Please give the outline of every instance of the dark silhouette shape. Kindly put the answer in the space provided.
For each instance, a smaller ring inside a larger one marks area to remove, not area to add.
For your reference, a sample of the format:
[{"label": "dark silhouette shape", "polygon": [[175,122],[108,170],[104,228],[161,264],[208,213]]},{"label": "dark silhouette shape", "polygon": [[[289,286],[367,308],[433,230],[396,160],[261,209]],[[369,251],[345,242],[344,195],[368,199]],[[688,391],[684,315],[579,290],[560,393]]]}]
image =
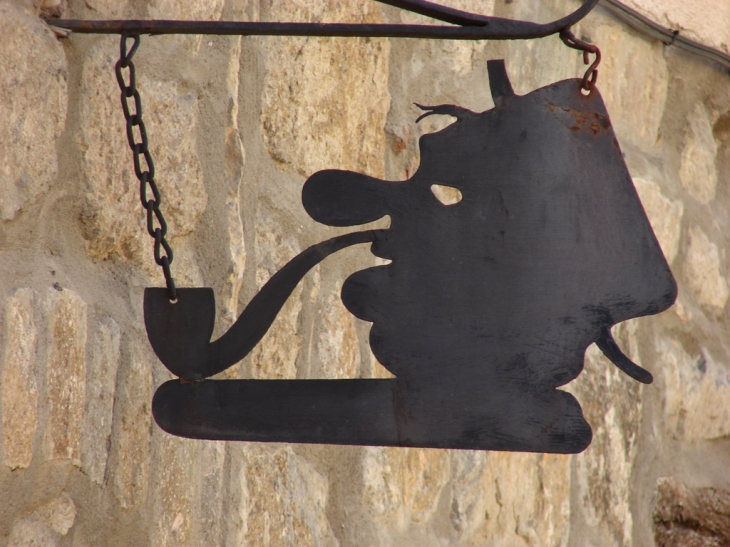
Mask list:
[{"label": "dark silhouette shape", "polygon": [[[147,289],[144,309],[150,341],[161,360],[174,372],[192,380],[209,376],[242,358],[263,335],[299,278],[325,255],[348,244],[372,240],[372,253],[393,262],[354,273],[344,283],[341,300],[355,316],[373,323],[369,343],[378,360],[395,375],[395,379],[171,381],[160,387],[152,404],[156,421],[167,432],[193,438],[461,448],[569,453],[582,451],[590,443],[591,431],[574,396],[558,389],[582,372],[585,349],[594,341],[620,369],[639,381],[650,382],[652,375],[626,358],[611,337],[610,328],[621,321],[666,310],[676,299],[676,285],[635,191],[598,90],[583,96],[578,79],[559,82],[522,96],[514,95],[502,61],[489,61],[490,83],[496,107],[480,114],[449,105],[423,108],[458,117],[454,124],[420,139],[421,167],[408,181],[388,182],[352,172],[329,170],[313,174],[303,187],[303,205],[313,219],[331,226],[352,226],[390,215],[390,229],[342,236],[306,250],[272,278],[227,335],[210,344],[214,316],[213,295],[209,289],[180,289],[180,303],[169,304],[164,289]],[[429,190],[435,184],[458,188],[463,197],[459,204],[443,205]]]}]

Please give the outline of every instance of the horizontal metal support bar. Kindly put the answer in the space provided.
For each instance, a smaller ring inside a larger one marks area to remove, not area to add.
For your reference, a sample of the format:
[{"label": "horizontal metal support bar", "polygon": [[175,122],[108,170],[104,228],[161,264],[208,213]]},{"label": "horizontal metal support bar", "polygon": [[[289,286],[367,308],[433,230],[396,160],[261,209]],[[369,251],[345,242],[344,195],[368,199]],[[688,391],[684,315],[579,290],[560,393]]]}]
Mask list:
[{"label": "horizontal metal support bar", "polygon": [[421,0],[380,0],[385,3],[422,14],[459,23],[465,26],[443,26],[387,24],[302,23],[298,22],[255,22],[209,21],[147,20],[88,20],[64,19],[48,20],[49,25],[78,33],[111,34],[190,34],[264,36],[366,37],[387,38],[420,38],[462,40],[501,40],[542,38],[559,32],[575,24],[588,14],[599,0],[585,0],[582,6],[570,14],[558,20],[544,24],[487,16],[481,16],[447,8]]},{"label": "horizontal metal support bar", "polygon": [[63,20],[48,21],[48,24],[77,33],[112,34],[134,33],[156,35],[173,34],[235,35],[248,36],[294,36],[339,37],[406,38],[420,38],[462,40],[501,40],[539,38],[558,33],[562,29],[545,28],[541,25],[530,23],[528,28],[523,27],[516,29],[507,23],[516,23],[508,20],[503,25],[492,22],[487,26],[452,27],[447,26],[381,24],[345,24],[289,23],[201,21],[150,20],[121,20],[117,21]]}]

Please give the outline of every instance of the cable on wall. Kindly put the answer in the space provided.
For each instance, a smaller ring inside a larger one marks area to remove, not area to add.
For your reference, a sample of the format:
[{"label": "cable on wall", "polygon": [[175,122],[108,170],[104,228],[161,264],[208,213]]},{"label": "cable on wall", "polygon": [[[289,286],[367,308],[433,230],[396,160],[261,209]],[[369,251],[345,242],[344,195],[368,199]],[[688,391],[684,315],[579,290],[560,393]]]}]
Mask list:
[{"label": "cable on wall", "polygon": [[669,46],[674,46],[719,64],[730,71],[730,55],[718,49],[703,44],[681,35],[679,30],[670,29],[659,24],[618,0],[600,0],[598,4],[612,15],[638,32],[643,35],[659,41]]}]

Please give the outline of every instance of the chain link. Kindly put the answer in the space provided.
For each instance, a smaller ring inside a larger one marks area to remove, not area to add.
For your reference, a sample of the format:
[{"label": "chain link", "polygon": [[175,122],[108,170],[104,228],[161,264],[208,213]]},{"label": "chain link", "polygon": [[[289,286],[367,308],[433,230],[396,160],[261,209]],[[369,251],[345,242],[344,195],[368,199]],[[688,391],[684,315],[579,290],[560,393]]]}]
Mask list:
[{"label": "chain link", "polygon": [[[154,259],[157,265],[161,266],[171,302],[177,300],[176,286],[170,271],[170,266],[173,260],[173,251],[166,239],[167,224],[160,209],[161,196],[154,179],[155,171],[153,159],[149,150],[146,130],[142,117],[142,104],[140,95],[136,87],[136,72],[132,59],[140,43],[140,34],[122,34],[120,42],[120,57],[115,66],[116,76],[121,93],[122,108],[126,122],[126,132],[129,145],[133,155],[134,172],[140,183],[140,201],[147,214],[147,231],[154,240]],[[129,39],[133,40],[131,48],[127,46]],[[128,72],[126,81],[124,73],[125,68]],[[153,195],[148,200],[148,191]],[[141,163],[144,158],[144,167]]]},{"label": "chain link", "polygon": [[568,27],[560,32],[560,38],[567,46],[583,52],[584,64],[588,65],[590,62],[589,54],[594,54],[596,57],[593,63],[589,66],[581,81],[581,88],[590,93],[595,87],[597,79],[598,73],[597,67],[600,63],[601,59],[601,54],[600,50],[597,46],[576,38]]}]

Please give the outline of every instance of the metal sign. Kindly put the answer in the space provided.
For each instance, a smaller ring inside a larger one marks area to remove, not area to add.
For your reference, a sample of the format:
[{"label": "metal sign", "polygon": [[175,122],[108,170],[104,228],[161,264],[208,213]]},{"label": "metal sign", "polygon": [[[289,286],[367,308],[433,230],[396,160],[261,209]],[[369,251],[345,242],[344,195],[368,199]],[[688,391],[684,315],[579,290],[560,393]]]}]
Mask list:
[{"label": "metal sign", "polygon": [[[521,96],[514,94],[502,61],[490,61],[488,70],[495,107],[480,114],[452,105],[425,107],[428,113],[456,116],[454,124],[420,138],[421,166],[407,182],[388,182],[353,172],[329,170],[316,173],[306,181],[302,194],[303,207],[315,221],[332,226],[356,226],[390,215],[390,229],[361,231],[334,238],[304,250],[273,276],[225,335],[211,343],[215,312],[212,289],[177,289],[177,301],[171,304],[167,288],[146,288],[144,309],[148,338],[162,363],[180,378],[161,385],[151,405],[158,425],[174,435],[205,439],[428,447],[570,453],[586,449],[592,434],[575,397],[559,389],[582,372],[585,349],[594,341],[617,367],[639,381],[651,383],[651,375],[625,357],[611,336],[610,327],[628,319],[662,312],[674,302],[678,289],[632,184],[594,78],[564,80]],[[370,348],[395,379],[295,380],[207,380],[239,361],[258,343],[301,278],[320,261],[346,246],[370,242],[373,254],[393,262],[351,274],[342,288],[342,301],[352,314],[371,323]],[[462,200],[445,206],[431,193],[433,184],[459,189]]]},{"label": "metal sign", "polygon": [[[596,46],[577,39],[570,31],[599,1],[585,0],[578,10],[546,25],[467,13],[423,0],[378,0],[456,26],[376,24],[204,21],[52,21],[65,32],[122,34],[116,71],[127,132],[156,263],[162,268],[167,287],[145,290],[144,313],[149,340],[162,363],[179,378],[159,386],[151,406],[156,421],[164,430],[184,438],[452,448],[568,453],[582,451],[591,441],[591,431],[575,398],[559,388],[580,375],[586,348],[594,342],[617,367],[638,381],[650,383],[652,374],[628,360],[611,336],[611,327],[621,321],[666,310],[676,299],[677,287],[636,194],[595,82],[601,53]],[[357,226],[390,215],[390,229],[357,231],[311,246],[283,266],[253,298],[234,325],[218,340],[210,341],[216,316],[212,288],[176,288],[170,268],[173,258],[146,133],[133,60],[142,33],[427,38],[466,40],[530,39],[559,34],[565,44],[595,58],[582,79],[565,80],[520,96],[514,93],[502,61],[488,62],[490,85],[495,107],[479,114],[451,104],[424,108],[425,115],[452,115],[457,121],[442,130],[420,138],[421,166],[408,181],[388,182],[352,172],[328,170],[315,173],[304,183],[303,207],[315,221],[332,226]],[[352,314],[371,323],[370,345],[377,359],[396,376],[391,379],[302,380],[210,380],[212,376],[238,363],[262,339],[297,284],[317,263],[347,246],[370,242],[372,253],[392,263],[353,273],[342,287],[342,301]],[[431,189],[445,185],[460,191],[461,200],[447,205],[437,199]]]}]

